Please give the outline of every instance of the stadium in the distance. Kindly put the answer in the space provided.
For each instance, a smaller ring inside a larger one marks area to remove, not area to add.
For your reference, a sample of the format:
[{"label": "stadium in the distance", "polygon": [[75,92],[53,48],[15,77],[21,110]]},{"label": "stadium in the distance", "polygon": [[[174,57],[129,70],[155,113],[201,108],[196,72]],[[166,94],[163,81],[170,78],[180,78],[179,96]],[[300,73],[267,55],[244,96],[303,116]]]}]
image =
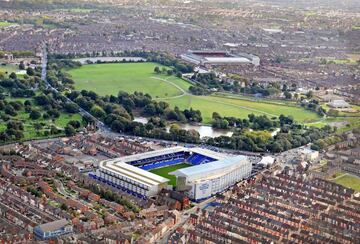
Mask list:
[{"label": "stadium in the distance", "polygon": [[249,177],[253,166],[246,156],[231,156],[218,153],[207,149],[197,148],[174,147],[160,150],[154,151],[107,160],[101,162],[95,174],[88,174],[93,178],[119,189],[144,199],[157,195],[163,188],[167,189],[176,186],[176,190],[181,191],[188,195],[190,199],[197,201],[208,198],[227,189],[231,186],[245,178]]}]

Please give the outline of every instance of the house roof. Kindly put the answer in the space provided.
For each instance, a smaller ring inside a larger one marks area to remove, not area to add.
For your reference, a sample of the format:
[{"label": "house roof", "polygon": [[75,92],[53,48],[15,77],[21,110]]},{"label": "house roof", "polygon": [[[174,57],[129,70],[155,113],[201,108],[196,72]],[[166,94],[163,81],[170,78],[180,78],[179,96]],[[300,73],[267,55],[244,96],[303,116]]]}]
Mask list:
[{"label": "house roof", "polygon": [[185,177],[203,175],[209,172],[221,171],[226,169],[234,165],[241,164],[245,165],[250,163],[248,159],[248,157],[241,155],[239,156],[238,156],[227,158],[221,160],[210,162],[211,163],[202,164],[186,168],[179,169],[175,171],[170,173],[172,175]]}]

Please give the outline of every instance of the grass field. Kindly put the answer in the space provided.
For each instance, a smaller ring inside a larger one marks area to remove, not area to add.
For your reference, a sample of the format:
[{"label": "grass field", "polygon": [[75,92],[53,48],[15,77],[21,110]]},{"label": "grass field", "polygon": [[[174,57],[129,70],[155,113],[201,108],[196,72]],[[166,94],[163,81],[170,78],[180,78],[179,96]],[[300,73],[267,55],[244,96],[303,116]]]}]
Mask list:
[{"label": "grass field", "polygon": [[218,93],[211,96],[195,96],[188,93],[188,89],[191,84],[186,81],[174,76],[156,75],[153,71],[155,66],[162,66],[154,63],[127,63],[123,64],[103,64],[85,65],[77,69],[69,70],[70,74],[75,81],[75,88],[78,90],[92,90],[101,95],[117,95],[118,91],[126,91],[130,93],[137,91],[148,93],[155,99],[166,101],[172,106],[177,106],[181,109],[192,108],[201,110],[204,124],[212,123],[212,112],[218,112],[223,116],[232,116],[240,118],[247,118],[248,114],[265,115],[272,117],[278,116],[282,114],[287,115],[292,115],[296,121],[307,123],[319,121],[320,117],[315,113],[297,106],[293,103],[287,101],[263,99],[257,100],[239,95],[233,95]]},{"label": "grass field", "polygon": [[174,165],[166,167],[156,169],[149,171],[157,175],[161,176],[170,180],[169,184],[175,186],[176,186],[176,177],[171,175],[169,175],[169,173],[174,171],[178,169],[190,167],[192,166],[186,163],[182,163],[180,164]]},{"label": "grass field", "polygon": [[[149,94],[156,98],[163,98],[181,95],[184,93],[176,86],[180,87],[183,89],[187,88],[191,85],[179,78],[162,75],[156,75],[153,70],[157,66],[161,67],[162,66],[154,63],[129,63],[125,64],[103,64],[85,65],[80,68],[68,71],[75,81],[75,88],[79,90],[85,89],[94,91],[101,95],[117,95],[120,90],[132,93],[136,91],[141,91]],[[167,82],[168,77],[171,81]]]},{"label": "grass field", "polygon": [[[29,119],[29,113],[25,112],[24,108],[20,109],[22,110],[17,111],[17,115],[10,119],[16,121],[21,121],[24,126],[24,138],[21,140],[26,140],[39,139],[44,138],[44,131],[49,130],[50,126],[53,125],[60,129],[64,129],[68,122],[72,120],[76,120],[82,122],[82,118],[80,114],[75,114],[63,113],[65,112],[60,113],[60,117],[53,120],[49,119],[45,120],[42,117],[36,120]],[[43,123],[46,125],[44,127],[37,132],[34,126],[37,123]],[[22,98],[7,98],[8,101],[18,101],[23,102],[28,99]],[[6,122],[2,122],[0,125],[0,132],[6,130]],[[33,105],[33,108],[37,108],[42,113],[44,113],[41,108],[41,107]],[[64,135],[62,134],[58,134],[54,136]],[[30,99],[33,103],[34,101]]]},{"label": "grass field", "polygon": [[15,24],[13,23],[12,23],[0,21],[0,28],[3,27],[7,27]]},{"label": "grass field", "polygon": [[345,174],[342,176],[338,177],[335,181],[336,183],[344,186],[347,187],[351,188],[357,191],[360,191],[360,178],[358,177],[346,174]]},{"label": "grass field", "polygon": [[303,122],[314,122],[319,120],[320,118],[317,114],[299,107],[275,104],[259,101],[251,101],[243,99],[232,98],[213,96],[197,96],[188,95],[173,99],[167,99],[166,102],[173,106],[177,106],[182,109],[191,107],[195,109],[199,109],[202,113],[203,121],[205,123],[210,123],[212,119],[212,112],[219,112],[223,116],[232,116],[240,118],[247,118],[248,114],[265,115],[269,117],[278,116],[282,114],[287,115],[292,115],[296,121]]},{"label": "grass field", "polygon": [[19,70],[18,66],[14,65],[6,64],[8,65],[0,65],[0,71],[6,73],[8,74],[6,75],[10,75],[10,73],[15,72],[15,73],[19,71]]}]

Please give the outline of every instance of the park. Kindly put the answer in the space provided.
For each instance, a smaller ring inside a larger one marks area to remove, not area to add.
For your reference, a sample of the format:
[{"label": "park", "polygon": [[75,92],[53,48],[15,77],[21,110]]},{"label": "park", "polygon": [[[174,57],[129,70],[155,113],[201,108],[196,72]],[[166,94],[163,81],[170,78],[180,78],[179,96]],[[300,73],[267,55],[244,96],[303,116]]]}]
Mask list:
[{"label": "park", "polygon": [[189,82],[180,78],[163,74],[155,74],[154,69],[157,65],[161,70],[164,66],[155,63],[143,62],[137,63],[124,63],[96,64],[84,65],[79,68],[69,70],[68,72],[75,81],[75,88],[78,90],[91,90],[101,95],[117,95],[119,91],[124,91],[131,93],[137,91],[150,94],[155,99],[165,101],[173,107],[177,106],[181,109],[190,108],[197,109],[201,111],[203,119],[203,123],[208,124],[212,121],[212,112],[218,112],[223,116],[231,116],[241,118],[247,118],[248,114],[263,115],[270,117],[276,117],[282,114],[293,116],[296,121],[304,123],[312,123],[320,120],[319,116],[313,112],[291,103],[279,101],[275,103],[264,99],[254,100],[247,98],[217,94],[205,96],[195,96],[189,93],[188,89],[191,85]]}]

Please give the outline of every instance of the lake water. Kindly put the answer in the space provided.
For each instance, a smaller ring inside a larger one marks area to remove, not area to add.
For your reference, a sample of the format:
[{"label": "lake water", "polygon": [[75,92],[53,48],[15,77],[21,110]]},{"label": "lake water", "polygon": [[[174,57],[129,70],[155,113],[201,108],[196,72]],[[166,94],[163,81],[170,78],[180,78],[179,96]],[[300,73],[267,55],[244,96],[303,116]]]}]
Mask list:
[{"label": "lake water", "polygon": [[[179,124],[179,125],[182,129],[189,130],[193,130],[191,129],[198,131],[200,135],[200,138],[206,137],[210,137],[212,138],[220,136],[232,136],[233,132],[232,132],[228,130],[224,130],[214,129],[210,126],[206,125],[199,125],[183,124]],[[148,119],[144,117],[136,117],[135,116],[134,121],[139,122],[145,124],[148,122]],[[171,126],[167,126],[167,130],[169,130]]]}]

